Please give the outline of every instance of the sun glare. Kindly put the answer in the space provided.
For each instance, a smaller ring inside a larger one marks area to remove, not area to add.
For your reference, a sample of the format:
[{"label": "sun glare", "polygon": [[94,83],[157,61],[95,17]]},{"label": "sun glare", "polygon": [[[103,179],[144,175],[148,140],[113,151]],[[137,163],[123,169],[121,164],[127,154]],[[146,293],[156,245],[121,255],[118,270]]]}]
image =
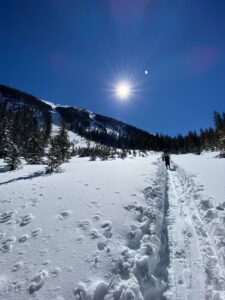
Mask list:
[{"label": "sun glare", "polygon": [[115,90],[116,90],[116,93],[117,97],[121,99],[122,100],[128,99],[131,95],[131,85],[130,87],[129,83],[125,82],[122,82],[118,83]]}]

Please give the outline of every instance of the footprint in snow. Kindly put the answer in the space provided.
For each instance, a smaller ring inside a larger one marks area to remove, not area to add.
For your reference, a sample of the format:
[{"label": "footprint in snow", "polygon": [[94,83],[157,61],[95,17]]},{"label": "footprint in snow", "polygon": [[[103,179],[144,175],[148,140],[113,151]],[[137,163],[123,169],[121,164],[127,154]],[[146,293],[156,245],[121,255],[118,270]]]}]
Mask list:
[{"label": "footprint in snow", "polygon": [[112,229],[112,225],[111,221],[105,220],[107,221],[103,221],[101,224],[101,228],[107,231],[110,231]]},{"label": "footprint in snow", "polygon": [[57,277],[61,271],[61,268],[59,267],[55,267],[55,268],[50,271],[50,272],[53,277]]},{"label": "footprint in snow", "polygon": [[21,218],[20,225],[21,226],[25,226],[31,223],[32,219],[34,218],[32,214],[27,214],[29,215],[25,215],[25,216]]},{"label": "footprint in snow", "polygon": [[1,214],[0,217],[0,223],[5,223],[11,221],[13,219],[17,212],[15,211],[9,211],[11,212],[6,212]]},{"label": "footprint in snow", "polygon": [[98,201],[94,200],[90,202],[92,203],[90,204],[97,205],[98,203]]},{"label": "footprint in snow", "polygon": [[100,220],[102,218],[98,215],[96,215],[91,219],[96,222]]},{"label": "footprint in snow", "polygon": [[93,228],[89,231],[89,235],[91,239],[96,239],[100,237],[101,237],[101,235],[97,229]]},{"label": "footprint in snow", "polygon": [[50,264],[52,262],[50,260],[46,260],[41,264],[44,266],[46,266]]},{"label": "footprint in snow", "polygon": [[86,284],[80,283],[79,283],[77,287],[75,287],[74,291],[75,299],[79,300],[86,299],[87,295],[87,289],[85,285]]},{"label": "footprint in snow", "polygon": [[13,245],[16,241],[16,237],[13,236],[8,238],[2,242],[2,245],[0,249],[3,253],[7,252],[11,252],[13,247]]},{"label": "footprint in snow", "polygon": [[133,231],[137,230],[137,226],[135,225],[130,225],[130,230]]},{"label": "footprint in snow", "polygon": [[37,200],[32,200],[31,205],[32,207],[36,207],[40,205],[39,201]]},{"label": "footprint in snow", "polygon": [[70,210],[64,210],[66,211],[62,211],[58,216],[59,219],[62,220],[63,220],[69,217],[72,213],[72,211]]},{"label": "footprint in snow", "polygon": [[43,229],[42,231],[42,228],[37,228],[31,232],[31,236],[34,237],[35,237],[42,233]]},{"label": "footprint in snow", "polygon": [[104,242],[98,242],[97,247],[99,251],[100,249],[100,251],[104,250],[105,246],[106,248],[106,243]]},{"label": "footprint in snow", "polygon": [[88,219],[83,220],[78,222],[78,227],[86,231],[87,230],[89,230],[92,226],[92,222]]},{"label": "footprint in snow", "polygon": [[32,280],[30,285],[28,289],[30,294],[34,293],[35,292],[41,288],[44,284],[48,276],[48,272],[45,270],[41,270],[41,272],[40,270]]},{"label": "footprint in snow", "polygon": [[105,220],[107,221],[105,221],[101,223],[101,227],[103,231],[103,234],[105,238],[112,238],[112,234],[111,232],[112,228],[112,224],[111,221]]},{"label": "footprint in snow", "polygon": [[18,242],[23,243],[28,240],[29,236],[28,234],[25,234],[21,236],[18,240]]},{"label": "footprint in snow", "polygon": [[15,272],[16,272],[23,267],[24,263],[23,261],[19,261],[13,265],[12,271]]}]

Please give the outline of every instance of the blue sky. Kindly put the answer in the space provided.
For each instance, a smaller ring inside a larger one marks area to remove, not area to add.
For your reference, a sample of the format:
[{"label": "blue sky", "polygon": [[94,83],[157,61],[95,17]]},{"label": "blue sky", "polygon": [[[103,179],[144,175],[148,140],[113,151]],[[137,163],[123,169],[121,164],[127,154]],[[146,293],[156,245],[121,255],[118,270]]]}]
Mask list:
[{"label": "blue sky", "polygon": [[[225,0],[219,0],[99,0],[19,0],[3,0],[0,4],[0,82],[28,92],[47,100],[62,104],[80,106],[102,114],[116,118],[149,131],[173,135],[213,125],[212,114],[214,110],[225,111]],[[114,95],[113,86],[117,81],[128,77],[134,86],[135,91],[128,101],[118,101]],[[143,73],[146,69],[150,72],[147,76]]]}]

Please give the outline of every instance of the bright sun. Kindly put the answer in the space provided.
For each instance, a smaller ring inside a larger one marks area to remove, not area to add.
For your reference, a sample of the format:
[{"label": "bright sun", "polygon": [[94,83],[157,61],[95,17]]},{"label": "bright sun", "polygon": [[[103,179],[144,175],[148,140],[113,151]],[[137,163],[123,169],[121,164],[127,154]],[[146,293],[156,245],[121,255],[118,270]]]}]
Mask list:
[{"label": "bright sun", "polygon": [[131,85],[130,87],[129,83],[125,82],[122,82],[118,83],[115,89],[117,97],[118,97],[123,100],[128,99],[131,95]]}]

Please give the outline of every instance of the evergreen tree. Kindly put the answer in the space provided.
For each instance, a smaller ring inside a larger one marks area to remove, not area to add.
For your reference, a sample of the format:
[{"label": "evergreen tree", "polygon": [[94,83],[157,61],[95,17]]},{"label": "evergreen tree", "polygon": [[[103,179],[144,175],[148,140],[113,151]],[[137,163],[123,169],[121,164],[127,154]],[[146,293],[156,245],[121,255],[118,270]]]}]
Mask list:
[{"label": "evergreen tree", "polygon": [[27,143],[27,147],[26,151],[25,158],[29,163],[34,164],[38,164],[42,163],[42,158],[44,155],[44,138],[41,131],[37,130],[36,130],[29,139]]},{"label": "evergreen tree", "polygon": [[56,136],[50,139],[50,146],[49,150],[47,154],[47,162],[46,173],[51,173],[58,170],[63,161],[62,160],[61,149],[59,143],[58,136]]},{"label": "evergreen tree", "polygon": [[50,147],[49,151],[47,155],[48,160],[47,163],[46,173],[51,173],[58,170],[59,166],[64,162],[68,160],[71,156],[70,147],[71,145],[69,141],[67,132],[64,125],[59,129],[59,130],[56,136],[53,137],[50,141]]},{"label": "evergreen tree", "polygon": [[125,159],[127,156],[127,152],[125,148],[123,148],[120,153],[119,157],[123,159]]},{"label": "evergreen tree", "polygon": [[100,156],[101,160],[108,160],[110,153],[110,149],[108,147],[104,146],[102,148],[101,146]]},{"label": "evergreen tree", "polygon": [[62,162],[64,162],[71,158],[71,153],[70,149],[71,147],[71,143],[70,143],[67,131],[65,127],[65,124],[63,124],[59,130],[58,135],[57,137],[60,149],[61,157]]},{"label": "evergreen tree", "polygon": [[4,150],[5,161],[8,165],[10,168],[10,170],[15,170],[19,165],[21,163],[20,158],[20,154],[19,150],[17,146],[12,139],[12,122],[9,120],[7,120],[4,133],[4,138],[3,143],[4,147],[3,152]]},{"label": "evergreen tree", "polygon": [[20,154],[19,150],[17,146],[14,142],[11,141],[8,145],[7,150],[7,155],[5,159],[5,162],[10,166],[10,170],[14,170],[18,167],[21,162],[20,158]]},{"label": "evergreen tree", "polygon": [[91,151],[90,157],[90,161],[95,161],[97,156],[96,155],[96,150],[94,147]]},{"label": "evergreen tree", "polygon": [[214,114],[214,121],[216,130],[221,130],[224,126],[223,118],[220,113],[219,113],[215,111]]}]

